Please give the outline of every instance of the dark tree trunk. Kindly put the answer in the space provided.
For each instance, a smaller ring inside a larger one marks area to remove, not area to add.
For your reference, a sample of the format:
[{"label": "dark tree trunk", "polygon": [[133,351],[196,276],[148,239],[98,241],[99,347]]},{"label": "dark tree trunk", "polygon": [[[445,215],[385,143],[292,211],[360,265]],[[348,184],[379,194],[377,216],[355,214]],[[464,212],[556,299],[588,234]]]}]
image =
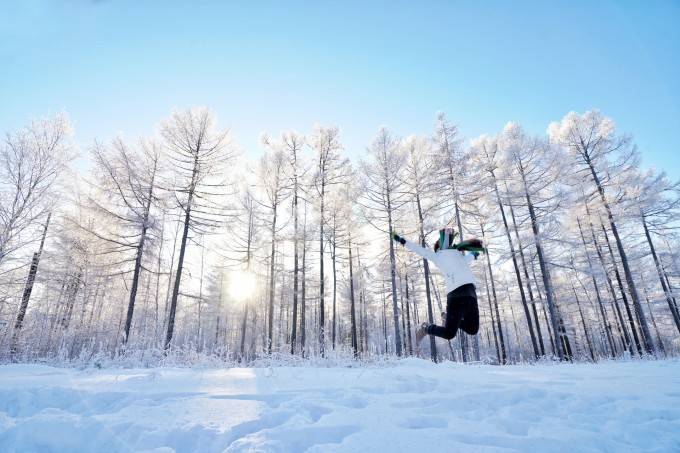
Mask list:
[{"label": "dark tree trunk", "polygon": [[60,324],[64,331],[68,329],[72,315],[76,297],[81,285],[82,271],[79,270],[70,280],[66,290],[67,296],[66,307],[65,305]]},{"label": "dark tree trunk", "polygon": [[618,267],[604,224],[600,224],[603,231],[613,268],[615,276],[625,307],[637,352],[641,355],[643,352],[642,346],[635,323],[635,319],[630,307],[628,300],[618,268]]},{"label": "dark tree trunk", "polygon": [[267,354],[271,354],[272,350],[273,336],[273,316],[275,292],[275,264],[276,242],[275,238],[276,234],[278,200],[275,198],[273,205],[270,252],[269,285],[268,318],[268,321],[266,347]]},{"label": "dark tree trunk", "polygon": [[[409,351],[410,345],[407,343],[406,332],[405,316],[404,315],[405,311],[404,300],[404,294],[401,277],[399,275],[399,291],[400,309],[402,314],[401,319],[401,323],[402,339],[401,337],[402,349],[404,351]],[[407,356],[409,354],[406,352]]]},{"label": "dark tree trunk", "polygon": [[616,351],[611,330],[611,326],[608,319],[600,293],[598,283],[596,279],[587,245],[581,224],[580,219],[577,218],[577,222],[581,239],[588,264],[593,284],[595,290],[599,308],[605,327],[606,336],[612,357],[616,357]]},{"label": "dark tree trunk", "polygon": [[[557,335],[561,335],[564,333],[560,326],[562,324],[561,319],[557,305],[554,299],[554,294],[549,269],[543,251],[540,235],[539,227],[533,204],[526,185],[526,181],[524,182],[525,190],[525,197],[530,216],[536,251],[542,276],[544,289],[549,312],[552,323],[552,330]],[[556,339],[554,343],[558,358],[563,361],[565,357],[563,346],[564,339]]]},{"label": "dark tree trunk", "polygon": [[173,336],[176,312],[181,280],[183,265],[187,242],[191,219],[191,213],[194,194],[196,187],[196,182],[198,175],[198,171],[199,159],[198,152],[195,153],[193,165],[192,177],[187,196],[183,233],[180,247],[180,251],[172,296],[165,343],[164,348],[166,351],[169,347]]},{"label": "dark tree trunk", "polygon": [[643,335],[644,348],[647,353],[654,353],[654,346],[651,340],[651,335],[642,308],[637,290],[630,268],[627,255],[624,248],[610,207],[605,195],[604,187],[602,185],[592,162],[587,160],[588,165],[600,196],[602,204],[605,208],[611,229],[621,260],[628,288],[631,296],[634,309],[636,314],[639,319]]},{"label": "dark tree trunk", "polygon": [[293,310],[291,336],[291,354],[295,354],[295,350],[297,338],[298,306],[299,276],[299,233],[298,186],[297,163],[297,148],[293,148],[292,162],[293,170],[293,198],[292,202],[293,208],[294,231],[293,246],[294,250],[293,257]]},{"label": "dark tree trunk", "polygon": [[551,348],[554,355],[556,354],[555,344],[554,337],[548,318],[544,303],[542,306],[543,317],[547,327],[550,339],[551,344]]},{"label": "dark tree trunk", "polygon": [[407,333],[407,337],[409,349],[409,355],[413,355],[413,345],[411,331],[411,326],[410,303],[408,282],[408,275],[406,272],[405,277],[405,287],[406,307]]},{"label": "dark tree trunk", "polygon": [[385,347],[385,354],[388,354],[388,343],[387,328],[386,307],[385,288],[384,283],[383,281],[382,302],[382,314],[383,328]]},{"label": "dark tree trunk", "polygon": [[178,216],[173,243],[173,245],[169,267],[168,279],[165,300],[163,323],[162,330],[167,330],[167,324],[169,317],[170,301],[172,284],[173,280],[173,270],[175,255],[177,247],[177,241],[179,234],[179,230],[181,223],[181,211]]},{"label": "dark tree trunk", "polygon": [[306,352],[306,267],[307,246],[306,233],[306,213],[303,227],[302,254],[302,268],[301,275],[302,279],[301,284],[301,296],[300,301],[301,305],[300,310],[300,323],[301,345],[301,354],[304,359]]},{"label": "dark tree trunk", "polygon": [[[541,354],[541,355],[545,355],[545,349],[539,320],[536,307],[536,303],[531,286],[531,280],[528,271],[522,243],[520,238],[515,215],[513,205],[509,204],[512,222],[516,240],[517,240],[520,257],[527,287],[531,308],[532,306],[533,317],[536,327],[536,333],[538,338]],[[507,192],[507,185],[506,190]]]},{"label": "dark tree trunk", "polygon": [[49,212],[43,229],[43,232],[39,246],[38,251],[34,253],[22,296],[21,302],[15,323],[10,349],[10,353],[13,357],[17,351],[17,344],[18,340],[32,292],[39,265],[41,255],[43,250],[51,216],[51,212]]},{"label": "dark tree trunk", "polygon": [[493,171],[491,171],[491,175],[494,181],[494,188],[506,235],[510,249],[515,275],[520,293],[523,308],[531,340],[535,358],[539,358],[540,354],[533,326],[533,324],[529,310],[517,260],[516,253],[510,232],[504,208],[497,184],[495,175]]},{"label": "dark tree trunk", "polygon": [[[389,238],[390,275],[391,284],[393,317],[395,336],[395,342],[396,354],[398,357],[402,356],[401,333],[399,323],[399,313],[397,296],[396,273],[396,259],[394,246],[394,242],[390,236]],[[388,221],[388,230],[391,234],[393,230],[392,217],[392,208],[389,193],[387,199]]]},{"label": "dark tree trunk", "polygon": [[361,337],[363,341],[361,347],[364,352],[368,353],[368,335],[368,327],[367,304],[365,294],[365,289],[362,276],[363,275],[360,257],[360,253],[358,245],[356,246],[357,263],[359,272],[360,300],[360,307],[361,323],[360,328],[363,333]]},{"label": "dark tree trunk", "polygon": [[173,336],[178,297],[181,281],[182,271],[188,236],[191,218],[191,197],[187,205],[181,242],[176,274],[171,302],[164,348],[166,351],[169,347]]},{"label": "dark tree trunk", "polygon": [[333,313],[332,326],[332,349],[335,350],[336,340],[336,332],[337,310],[336,306],[337,302],[337,275],[336,250],[335,238],[333,238],[333,242],[331,256],[332,263],[333,281],[333,304],[332,309]]},{"label": "dark tree trunk", "polygon": [[[596,236],[594,226],[591,219],[588,205],[586,203],[586,211],[588,216],[591,235],[591,238],[595,247],[607,284],[608,289],[616,312],[620,330],[623,335],[623,347],[628,350],[632,356],[634,351],[631,339],[625,324],[617,299],[615,290],[607,269],[603,253]],[[625,292],[621,295],[625,298]]]},{"label": "dark tree trunk", "polygon": [[557,356],[556,351],[554,338],[550,322],[547,315],[546,307],[540,288],[535,269],[535,263],[532,259],[531,264],[532,277],[536,288],[537,295],[542,307],[542,312],[551,345],[551,349],[553,356]]},{"label": "dark tree trunk", "polygon": [[664,356],[666,356],[666,351],[656,322],[654,317],[649,298],[645,289],[645,297],[647,305],[648,310],[650,314],[650,318],[654,327],[657,339],[657,342],[659,346],[659,349]]},{"label": "dark tree trunk", "polygon": [[589,350],[590,355],[593,362],[597,361],[596,360],[592,344],[587,326],[581,306],[577,293],[573,284],[571,286],[575,299],[578,309],[582,323],[582,328],[583,326],[584,333]]},{"label": "dark tree trunk", "polygon": [[324,258],[324,227],[325,181],[325,175],[322,170],[322,176],[320,200],[320,221],[319,244],[320,276],[319,299],[319,344],[321,357],[325,357],[325,291]]},{"label": "dark tree trunk", "polygon": [[662,268],[655,249],[647,224],[645,216],[641,213],[641,218],[645,233],[646,238],[653,258],[663,291],[677,329],[680,333],[680,314],[677,310],[676,302],[666,283],[667,279],[665,273]]},{"label": "dark tree trunk", "polygon": [[[493,299],[496,316],[497,325],[500,347],[500,364],[506,364],[507,362],[506,348],[504,338],[497,297],[495,286],[494,278],[490,260],[489,253],[486,253],[486,258]],[[483,226],[481,232],[483,237],[485,236]]]},{"label": "dark tree trunk", "polygon": [[[497,353],[497,359],[499,364],[503,363],[500,349],[498,339],[497,326],[491,301],[491,293],[489,287],[487,275],[487,270],[485,270],[484,273],[485,287],[489,309],[489,313],[491,318],[493,335],[494,339],[495,348]],[[488,329],[487,334],[488,336]]]},{"label": "dark tree trunk", "polygon": [[[431,290],[430,285],[430,274],[429,263],[426,258],[422,258],[425,283],[425,289],[427,305],[428,323],[430,324],[434,324]],[[419,194],[416,194],[416,203],[418,212],[420,240],[421,247],[426,247],[424,229],[423,223],[424,222],[421,202]],[[429,336],[431,355],[431,360],[437,364],[437,353],[435,337],[429,334]]]},{"label": "dark tree trunk", "polygon": [[151,182],[148,190],[146,204],[144,208],[140,237],[137,247],[137,251],[135,259],[135,264],[132,283],[129,296],[128,307],[126,318],[124,335],[122,344],[126,344],[128,340],[132,323],[135,304],[142,267],[142,261],[148,226],[148,222],[153,195],[155,175],[155,165],[154,167]]},{"label": "dark tree trunk", "polygon": [[354,357],[356,358],[358,355],[357,331],[356,320],[355,299],[354,280],[353,265],[351,236],[349,236],[348,241],[349,265],[350,300],[351,342]]}]

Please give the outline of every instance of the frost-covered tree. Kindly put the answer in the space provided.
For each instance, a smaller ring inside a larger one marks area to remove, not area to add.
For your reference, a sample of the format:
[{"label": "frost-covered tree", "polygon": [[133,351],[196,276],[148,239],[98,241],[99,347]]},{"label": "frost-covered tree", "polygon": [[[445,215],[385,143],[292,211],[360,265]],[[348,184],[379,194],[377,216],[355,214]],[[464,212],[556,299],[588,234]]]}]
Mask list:
[{"label": "frost-covered tree", "polygon": [[175,170],[173,185],[174,201],[184,216],[177,268],[168,318],[165,348],[169,347],[173,336],[177,306],[188,239],[190,231],[200,234],[205,234],[225,224],[226,207],[223,203],[223,197],[227,194],[225,178],[226,169],[234,156],[228,145],[228,131],[216,129],[214,115],[207,109],[199,108],[174,112],[169,119],[164,122],[161,132],[170,163]]},{"label": "frost-covered tree", "polygon": [[342,179],[342,170],[347,161],[341,158],[339,152],[342,148],[339,138],[339,129],[335,127],[324,127],[318,126],[308,141],[315,152],[317,163],[314,179],[314,184],[318,198],[319,220],[319,308],[319,340],[321,356],[325,355],[325,286],[324,263],[325,240],[324,229],[327,222],[326,199],[328,193],[332,186],[339,184]]},{"label": "frost-covered tree", "polygon": [[289,194],[289,186],[286,175],[287,156],[279,146],[270,145],[270,148],[260,160],[258,171],[258,177],[261,182],[262,198],[259,202],[266,212],[264,220],[269,235],[270,253],[268,258],[269,268],[268,286],[269,292],[267,310],[268,319],[267,325],[266,349],[268,354],[272,353],[274,314],[275,280],[277,238],[281,228],[281,216],[280,207]]},{"label": "frost-covered tree", "polygon": [[535,357],[538,358],[540,354],[534,328],[534,324],[531,317],[518,262],[514,241],[512,239],[503,201],[499,187],[499,181],[500,175],[499,167],[502,165],[500,161],[500,146],[503,141],[486,136],[477,139],[473,144],[480,159],[480,163],[484,168],[488,180],[487,180],[501,216],[503,227],[510,251],[510,258],[511,258],[519,292]]},{"label": "frost-covered tree", "polygon": [[[544,139],[528,137],[519,124],[508,122],[501,137],[502,157],[502,165],[515,199],[510,201],[510,211],[513,224],[517,227],[512,203],[519,203],[526,209],[531,227],[531,237],[541,271],[543,286],[553,331],[559,332],[560,316],[554,299],[555,295],[551,276],[550,261],[546,256],[544,244],[546,238],[541,226],[557,208],[562,198],[559,188],[559,178],[562,173],[558,154]],[[524,251],[519,233],[516,229],[516,237],[526,284],[534,315],[534,319],[541,345],[541,350],[544,351],[541,337],[540,326]],[[556,346],[558,356],[564,358],[560,340]]]},{"label": "frost-covered tree", "polygon": [[121,138],[114,140],[109,148],[97,143],[92,150],[93,160],[96,166],[97,191],[104,197],[90,197],[88,204],[107,220],[88,232],[111,244],[108,252],[115,253],[130,254],[121,260],[121,265],[132,262],[133,266],[123,342],[127,342],[129,338],[147,243],[156,225],[152,216],[152,204],[158,200],[157,192],[159,165],[161,152],[159,144],[141,141],[138,147],[130,147]]},{"label": "frost-covered tree", "polygon": [[642,330],[645,350],[649,353],[655,351],[645,314],[643,310],[626,251],[623,245],[612,206],[613,200],[607,190],[614,174],[635,163],[636,153],[630,137],[616,135],[613,121],[597,111],[590,111],[580,115],[572,111],[560,121],[551,123],[548,130],[551,140],[566,149],[573,157],[575,164],[579,166],[595,186],[606,215],[621,261],[629,293]]},{"label": "frost-covered tree", "polygon": [[396,259],[394,245],[391,237],[398,211],[403,207],[407,200],[403,191],[404,184],[401,177],[405,156],[397,140],[386,127],[381,127],[368,150],[368,159],[362,162],[363,187],[363,203],[367,220],[370,224],[383,233],[382,237],[388,241],[389,265],[396,354],[401,357],[402,353],[401,333],[400,329],[396,274]]},{"label": "frost-covered tree", "polygon": [[680,314],[675,296],[671,291],[667,274],[657,252],[652,236],[654,234],[663,236],[664,232],[675,228],[674,224],[680,212],[680,182],[671,183],[665,173],[656,173],[649,171],[638,176],[636,184],[630,188],[632,198],[639,214],[639,220],[642,225],[649,250],[666,300],[673,320],[678,331],[680,334]]},{"label": "frost-covered tree", "polygon": [[[408,194],[415,207],[419,243],[426,248],[426,233],[435,228],[431,223],[448,198],[448,191],[444,192],[443,198],[439,190],[442,186],[438,177],[439,166],[431,142],[425,138],[412,136],[404,140],[403,145],[405,154],[404,175],[404,192]],[[434,319],[431,290],[430,286],[431,276],[428,259],[423,258],[422,262],[424,278],[428,323],[433,324]],[[450,127],[444,124],[440,130],[441,139],[446,150],[446,158],[452,158],[451,148],[453,140]],[[437,354],[435,336],[429,336],[431,357],[432,361],[437,362]],[[457,219],[459,217],[458,204],[455,199],[453,203]],[[448,178],[454,173],[446,173]],[[454,169],[446,167],[450,170]]]},{"label": "frost-covered tree", "polygon": [[17,131],[7,133],[0,146],[0,267],[15,252],[35,238],[35,232],[39,238],[41,231],[32,231],[39,221],[43,221],[56,198],[54,193],[55,183],[74,156],[74,147],[70,139],[72,133],[69,121],[65,113],[51,118],[34,121],[28,126]]}]

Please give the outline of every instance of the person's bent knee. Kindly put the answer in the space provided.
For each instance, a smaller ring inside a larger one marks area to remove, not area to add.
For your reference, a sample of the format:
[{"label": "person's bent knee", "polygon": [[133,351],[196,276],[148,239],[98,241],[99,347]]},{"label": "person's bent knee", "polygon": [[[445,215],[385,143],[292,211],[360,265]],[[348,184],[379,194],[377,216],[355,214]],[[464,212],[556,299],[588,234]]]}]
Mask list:
[{"label": "person's bent knee", "polygon": [[451,329],[445,331],[443,337],[444,339],[449,340],[453,339],[456,335],[456,330]]},{"label": "person's bent knee", "polygon": [[479,329],[479,325],[477,325],[465,331],[470,335],[475,335],[478,333]]}]

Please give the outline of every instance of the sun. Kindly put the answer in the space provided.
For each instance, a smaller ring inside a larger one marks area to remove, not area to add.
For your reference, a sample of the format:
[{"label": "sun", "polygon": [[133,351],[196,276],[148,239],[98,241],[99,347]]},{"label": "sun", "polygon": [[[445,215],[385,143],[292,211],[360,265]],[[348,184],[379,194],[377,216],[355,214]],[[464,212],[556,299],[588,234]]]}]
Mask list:
[{"label": "sun", "polygon": [[229,276],[229,292],[232,298],[238,301],[245,301],[252,297],[256,290],[256,280],[255,276],[252,272],[244,271],[234,271]]}]

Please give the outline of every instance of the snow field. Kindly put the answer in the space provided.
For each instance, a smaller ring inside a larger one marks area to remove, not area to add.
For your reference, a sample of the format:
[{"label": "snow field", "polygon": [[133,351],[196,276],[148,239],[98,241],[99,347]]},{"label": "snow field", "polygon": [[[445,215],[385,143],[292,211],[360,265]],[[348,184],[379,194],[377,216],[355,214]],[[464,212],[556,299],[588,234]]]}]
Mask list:
[{"label": "snow field", "polygon": [[499,367],[486,365],[434,364],[420,359],[407,359],[382,367],[296,367],[209,369],[181,368],[78,370],[35,365],[0,365],[0,452],[243,452],[247,451],[298,452],[434,451],[511,452],[680,451],[680,361],[644,361]]}]

